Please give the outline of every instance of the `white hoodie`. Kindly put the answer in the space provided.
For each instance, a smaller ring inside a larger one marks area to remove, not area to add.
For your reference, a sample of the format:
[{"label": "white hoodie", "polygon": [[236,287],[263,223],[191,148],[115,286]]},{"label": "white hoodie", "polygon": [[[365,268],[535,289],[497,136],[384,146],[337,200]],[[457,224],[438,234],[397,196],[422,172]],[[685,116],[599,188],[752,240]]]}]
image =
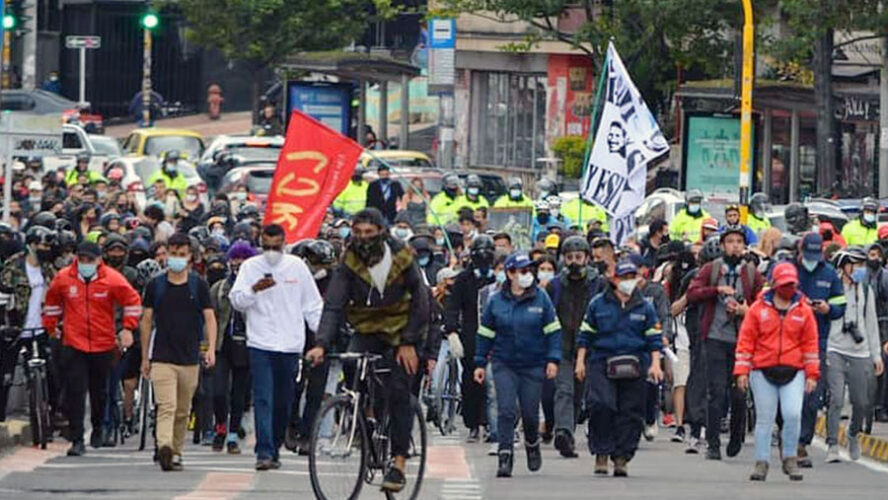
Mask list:
[{"label": "white hoodie", "polygon": [[[301,353],[305,346],[305,329],[306,321],[313,332],[317,330],[323,308],[323,301],[310,271],[305,263],[297,257],[285,254],[275,266],[270,265],[265,256],[260,254],[243,262],[229,295],[233,307],[246,315],[247,346],[269,351],[291,353]],[[251,287],[267,274],[271,274],[276,284],[270,288],[255,293]]]}]

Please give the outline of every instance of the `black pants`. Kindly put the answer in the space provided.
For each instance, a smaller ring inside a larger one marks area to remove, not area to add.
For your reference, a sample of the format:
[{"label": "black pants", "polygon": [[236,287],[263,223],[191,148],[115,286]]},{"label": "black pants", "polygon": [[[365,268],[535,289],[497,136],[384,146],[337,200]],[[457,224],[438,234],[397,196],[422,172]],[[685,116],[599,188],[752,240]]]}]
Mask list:
[{"label": "black pants", "polygon": [[233,363],[230,355],[230,350],[226,349],[223,342],[223,349],[217,352],[215,372],[213,403],[217,433],[223,426],[227,432],[236,432],[242,425],[242,419],[245,409],[247,390],[250,382],[248,361],[241,360],[237,363]]},{"label": "black pants", "polygon": [[[387,402],[390,421],[391,456],[395,457],[408,455],[411,428],[412,410],[410,403],[410,377],[404,369],[395,361],[395,349],[388,344],[380,337],[371,335],[355,334],[351,339],[348,348],[348,352],[366,352],[384,355],[384,359],[377,364],[377,368],[391,368],[390,374],[382,377],[383,387],[386,394],[379,394],[379,387],[376,393],[376,402]],[[353,365],[345,373],[349,374],[354,372]]]},{"label": "black pants", "polygon": [[650,426],[655,424],[659,415],[661,387],[659,383],[646,382],[645,422],[645,424]]},{"label": "black pants", "polygon": [[462,413],[465,426],[469,429],[475,429],[481,426],[484,420],[485,404],[485,394],[484,385],[476,383],[473,378],[473,374],[476,367],[474,361],[474,348],[471,355],[467,349],[464,358],[460,360],[462,365],[463,373],[461,390],[463,399]]},{"label": "black pants", "polygon": [[[589,450],[594,455],[605,455],[613,457],[623,457],[630,460],[635,454],[642,431],[647,390],[645,378],[618,380],[608,379],[606,375],[606,363],[604,359],[590,360],[587,364],[586,389],[587,405],[589,416]],[[643,374],[648,367],[643,366]]]},{"label": "black pants", "polygon": [[555,410],[554,406],[555,388],[555,383],[554,379],[550,379],[544,378],[542,385],[541,398],[541,405],[543,410],[545,427],[547,431],[552,432],[555,427]]},{"label": "black pants", "polygon": [[215,366],[208,369],[201,363],[199,374],[199,383],[192,400],[192,410],[195,414],[196,418],[195,432],[202,440],[206,433],[213,431],[214,417],[214,390]]},{"label": "black pants", "polygon": [[711,339],[707,339],[705,343],[707,371],[706,376],[708,392],[707,401],[707,441],[710,448],[720,448],[720,439],[721,419],[726,416],[729,402],[731,407],[730,434],[731,440],[742,440],[745,433],[746,409],[746,398],[744,393],[736,389],[733,382],[733,374],[735,351],[736,344]]},{"label": "black pants", "polygon": [[62,364],[62,369],[65,374],[65,393],[67,397],[66,409],[70,427],[69,439],[73,442],[83,442],[84,436],[85,398],[88,389],[90,399],[91,421],[94,431],[102,429],[106,398],[106,389],[113,359],[113,351],[98,353],[87,353],[64,345],[61,350]]}]

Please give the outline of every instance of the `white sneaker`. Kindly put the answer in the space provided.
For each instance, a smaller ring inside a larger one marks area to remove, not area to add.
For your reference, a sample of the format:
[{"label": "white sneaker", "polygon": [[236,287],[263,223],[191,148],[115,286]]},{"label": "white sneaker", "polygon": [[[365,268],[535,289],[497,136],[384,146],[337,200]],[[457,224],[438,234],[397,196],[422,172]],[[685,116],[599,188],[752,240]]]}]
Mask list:
[{"label": "white sneaker", "polygon": [[852,436],[849,434],[848,436],[849,456],[851,460],[856,461],[860,459],[861,455],[861,449],[859,441],[857,436]]},{"label": "white sneaker", "polygon": [[825,460],[826,463],[839,463],[841,460],[839,454],[838,445],[829,445]]},{"label": "white sneaker", "polygon": [[497,448],[499,447],[498,443],[492,443],[489,448],[487,454],[489,456],[498,456],[499,449]]},{"label": "white sneaker", "polygon": [[656,437],[658,433],[658,427],[656,423],[652,425],[645,425],[644,428],[643,433],[645,440],[649,441],[653,441]]},{"label": "white sneaker", "polygon": [[703,441],[699,438],[694,438],[692,437],[688,439],[687,444],[685,451],[686,454],[700,454],[701,450],[703,447]]}]

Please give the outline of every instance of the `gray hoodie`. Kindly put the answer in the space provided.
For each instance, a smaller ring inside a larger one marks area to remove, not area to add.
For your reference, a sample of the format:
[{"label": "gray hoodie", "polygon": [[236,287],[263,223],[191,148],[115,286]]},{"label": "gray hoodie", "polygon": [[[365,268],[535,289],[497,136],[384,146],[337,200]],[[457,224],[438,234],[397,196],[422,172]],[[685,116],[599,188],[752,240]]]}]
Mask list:
[{"label": "gray hoodie", "polygon": [[[878,317],[876,311],[875,296],[870,286],[866,284],[845,284],[844,287],[847,303],[844,316],[832,321],[827,346],[827,352],[835,352],[849,357],[860,358],[870,358],[874,361],[881,359],[880,349]],[[843,333],[844,325],[856,322],[858,330],[865,341],[859,343],[855,342],[851,333]]]}]

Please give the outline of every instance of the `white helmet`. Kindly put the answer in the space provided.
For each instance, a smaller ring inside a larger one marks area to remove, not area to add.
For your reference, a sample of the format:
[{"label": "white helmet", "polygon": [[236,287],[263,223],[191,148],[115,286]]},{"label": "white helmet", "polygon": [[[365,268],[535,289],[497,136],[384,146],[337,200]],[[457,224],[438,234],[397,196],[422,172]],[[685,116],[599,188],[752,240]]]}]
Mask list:
[{"label": "white helmet", "polygon": [[547,202],[550,208],[560,208],[562,204],[562,202],[561,198],[557,195],[549,195],[551,196],[547,197],[545,201]]},{"label": "white helmet", "polygon": [[538,200],[534,203],[534,207],[536,211],[544,211],[548,212],[550,209],[550,205],[548,201],[544,200]]}]

